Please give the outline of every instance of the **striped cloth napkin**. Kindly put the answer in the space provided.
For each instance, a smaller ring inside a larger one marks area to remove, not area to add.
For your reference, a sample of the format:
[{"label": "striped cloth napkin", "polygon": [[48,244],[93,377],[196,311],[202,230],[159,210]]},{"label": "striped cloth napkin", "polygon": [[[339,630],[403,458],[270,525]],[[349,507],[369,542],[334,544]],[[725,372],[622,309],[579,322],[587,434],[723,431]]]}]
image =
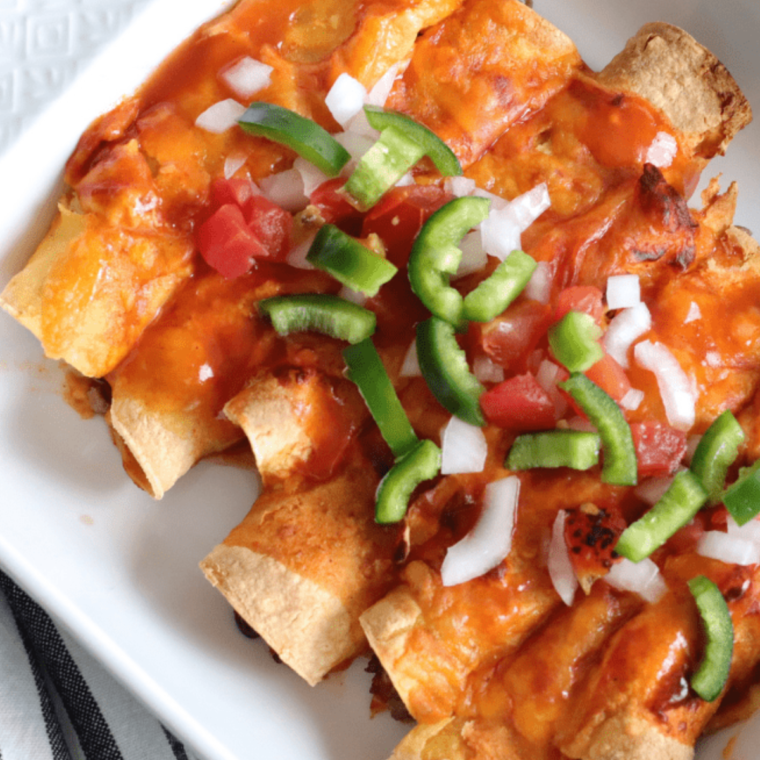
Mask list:
[{"label": "striped cloth napkin", "polygon": [[64,631],[58,628],[44,610],[0,570],[0,760],[195,760],[194,756]]}]

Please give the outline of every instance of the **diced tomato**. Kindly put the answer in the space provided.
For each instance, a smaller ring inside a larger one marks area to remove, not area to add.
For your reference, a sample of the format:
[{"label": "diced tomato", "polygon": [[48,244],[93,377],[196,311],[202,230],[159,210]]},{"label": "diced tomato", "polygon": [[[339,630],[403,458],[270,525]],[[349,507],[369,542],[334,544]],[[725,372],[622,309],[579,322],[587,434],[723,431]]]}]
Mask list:
[{"label": "diced tomato", "polygon": [[261,242],[266,253],[262,254],[264,257],[276,260],[284,260],[290,249],[290,244],[293,222],[291,214],[283,209],[275,203],[260,195],[252,195],[245,204],[243,208],[245,219],[251,231]]},{"label": "diced tomato", "polygon": [[240,208],[234,204],[226,204],[221,207],[199,227],[197,234],[197,243],[204,260],[226,278],[231,279],[242,275],[250,271],[257,257],[266,256],[267,252],[260,240],[250,229]]},{"label": "diced tomato", "polygon": [[555,407],[554,403],[548,394],[531,374],[527,373],[504,380],[482,395],[480,399],[480,405],[488,422],[503,428],[522,430],[543,430],[554,427],[556,420]]},{"label": "diced tomato", "polygon": [[667,476],[675,473],[686,452],[687,445],[685,433],[674,429],[665,424],[653,420],[640,423],[635,423],[630,426],[638,461],[638,478]]},{"label": "diced tomato", "polygon": [[362,230],[362,238],[374,232],[382,239],[388,252],[388,258],[396,265],[403,265],[408,257],[415,239],[425,221],[438,209],[454,197],[437,186],[411,185],[392,189],[384,197],[366,216]]},{"label": "diced tomato", "polygon": [[513,372],[520,372],[524,371],[531,354],[545,334],[551,322],[552,316],[551,307],[532,300],[522,300],[515,303],[502,315],[484,325],[473,324],[472,329],[478,332],[477,339],[486,355],[497,364]]},{"label": "diced tomato", "polygon": [[606,355],[585,372],[586,376],[602,389],[616,401],[620,401],[632,388],[630,381],[623,367],[609,354],[604,354]]},{"label": "diced tomato", "polygon": [[578,311],[591,315],[599,324],[604,314],[603,297],[602,291],[594,286],[572,286],[562,290],[559,294],[555,308],[553,321],[558,322],[570,311]]},{"label": "diced tomato", "polygon": [[242,208],[254,195],[253,185],[249,180],[237,178],[227,179],[221,178],[214,181],[211,186],[211,203],[212,207],[220,207],[227,204],[234,204]]},{"label": "diced tomato", "polygon": [[699,513],[691,522],[680,529],[668,540],[664,546],[667,552],[674,554],[684,554],[694,550],[698,541],[704,533],[706,529],[705,518]]},{"label": "diced tomato", "polygon": [[318,208],[321,215],[325,222],[336,225],[346,232],[356,236],[360,235],[363,215],[347,201],[345,196],[339,192],[345,183],[345,178],[338,177],[324,182],[311,193],[309,200],[310,204]]}]

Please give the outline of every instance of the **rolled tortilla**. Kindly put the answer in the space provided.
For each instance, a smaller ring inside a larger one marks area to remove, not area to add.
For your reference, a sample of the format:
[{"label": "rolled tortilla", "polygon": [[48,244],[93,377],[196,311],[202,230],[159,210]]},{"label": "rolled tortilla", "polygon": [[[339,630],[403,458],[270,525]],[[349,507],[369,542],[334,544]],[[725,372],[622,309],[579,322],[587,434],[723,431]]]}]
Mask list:
[{"label": "rolled tortilla", "polygon": [[550,96],[565,86],[573,72],[581,66],[580,56],[569,38],[518,0],[469,0],[459,10],[423,34],[416,44],[410,63],[403,76],[396,84],[387,103],[388,107],[408,113],[433,131],[449,145],[465,167],[478,159],[509,126],[533,110],[540,108]]},{"label": "rolled tortilla", "polygon": [[723,152],[736,133],[751,121],[752,115],[749,103],[724,65],[708,50],[682,29],[662,22],[644,25],[599,75],[599,81],[610,88],[633,92],[643,97],[667,116],[696,156],[706,160]]},{"label": "rolled tortilla", "polygon": [[201,566],[209,581],[220,590],[237,612],[258,632],[286,663],[313,686],[330,671],[366,648],[366,640],[358,621],[359,615],[387,592],[396,582],[393,557],[397,541],[397,529],[377,526],[372,519],[375,489],[379,480],[366,460],[355,451],[344,470],[328,481],[299,492],[267,491],[259,498],[244,521],[202,561]]},{"label": "rolled tortilla", "polygon": [[12,279],[0,296],[0,306],[31,331],[41,342],[46,355],[53,359],[62,359],[87,377],[102,377],[116,366],[128,353],[141,333],[189,273],[188,259],[193,249],[189,240],[168,230],[161,234],[112,226],[93,214],[83,214],[62,205],[50,230],[24,269]]}]

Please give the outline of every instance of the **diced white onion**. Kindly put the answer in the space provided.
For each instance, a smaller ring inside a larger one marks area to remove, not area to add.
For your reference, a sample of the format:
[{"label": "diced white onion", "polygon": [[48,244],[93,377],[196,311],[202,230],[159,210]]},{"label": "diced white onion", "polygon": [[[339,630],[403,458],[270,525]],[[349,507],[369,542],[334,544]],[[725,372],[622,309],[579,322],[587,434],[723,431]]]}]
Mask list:
[{"label": "diced white onion", "polygon": [[454,177],[447,177],[444,182],[444,189],[457,197],[465,197],[474,193],[476,189],[476,184],[474,179],[462,176],[456,176]]},{"label": "diced white onion", "polygon": [[482,429],[463,421],[456,416],[452,416],[442,432],[442,458],[441,471],[442,475],[483,472],[487,455],[487,443]]},{"label": "diced white onion", "polygon": [[520,481],[515,475],[487,484],[484,493],[482,510],[479,520],[470,532],[461,540],[448,549],[441,568],[443,586],[453,586],[481,576],[501,563],[508,555],[511,549],[520,487]]},{"label": "diced white onion", "polygon": [[309,161],[299,156],[294,162],[293,167],[300,175],[303,187],[303,195],[310,196],[313,191],[322,184],[329,179],[327,175]]},{"label": "diced white onion", "polygon": [[224,175],[225,179],[231,179],[237,172],[241,168],[245,165],[247,158],[244,154],[240,154],[228,156],[225,160],[224,171]]},{"label": "diced white onion", "polygon": [[687,430],[694,425],[696,410],[696,395],[691,382],[673,354],[666,346],[660,343],[652,343],[648,340],[636,345],[634,352],[637,363],[645,369],[652,371],[655,375],[669,424],[679,430]]},{"label": "diced white onion", "polygon": [[493,382],[497,383],[502,382],[505,378],[504,368],[494,362],[489,358],[485,356],[480,356],[475,358],[473,365],[473,373],[478,380],[482,382]]},{"label": "diced white onion", "polygon": [[521,248],[521,231],[515,220],[498,211],[492,210],[480,226],[483,248],[489,254],[503,261],[508,257],[511,252]]},{"label": "diced white onion", "polygon": [[299,171],[295,169],[289,169],[261,180],[259,184],[262,192],[266,197],[288,211],[295,212],[302,210],[307,205],[308,201],[304,191],[304,183]]},{"label": "diced white onion", "polygon": [[607,352],[624,368],[629,368],[628,351],[630,347],[634,342],[651,328],[651,315],[647,306],[642,302],[632,307],[621,311],[611,320],[603,337],[603,344]]},{"label": "diced white onion", "polygon": [[344,285],[341,289],[338,294],[340,298],[362,306],[367,302],[367,296]]},{"label": "diced white onion", "polygon": [[619,402],[622,409],[629,411],[634,411],[638,409],[645,397],[645,393],[638,389],[630,388]]},{"label": "diced white onion", "polygon": [[565,604],[571,607],[578,585],[578,581],[572,565],[565,537],[565,525],[567,514],[566,510],[560,510],[555,519],[553,526],[548,558],[548,570],[555,589]]},{"label": "diced white onion", "polygon": [[371,89],[366,98],[366,103],[369,105],[384,106],[389,96],[396,79],[403,73],[409,64],[409,60],[396,62],[380,78]]},{"label": "diced white onion", "polygon": [[419,377],[422,375],[418,359],[416,345],[416,341],[413,340],[405,356],[400,372],[400,377]]},{"label": "diced white onion", "polygon": [[353,129],[353,122],[352,127],[347,131],[335,134],[334,137],[338,143],[342,145],[351,156],[351,160],[347,166],[352,168],[344,168],[344,172],[348,173],[375,142],[376,138]]},{"label": "diced white onion", "polygon": [[325,99],[325,103],[336,121],[345,128],[354,116],[362,110],[367,95],[367,91],[363,84],[347,73],[342,73],[337,78],[330,89]]},{"label": "diced white onion", "polygon": [[567,409],[568,403],[566,399],[560,392],[557,386],[559,380],[561,367],[548,359],[544,359],[540,364],[536,373],[536,379],[539,384],[546,392],[550,397],[555,407],[555,411],[559,420],[563,417]]},{"label": "diced white onion", "polygon": [[640,293],[640,283],[639,276],[634,274],[610,276],[607,281],[606,296],[607,305],[609,309],[614,310],[634,307],[641,302]]},{"label": "diced white onion", "polygon": [[233,99],[225,99],[214,104],[207,109],[196,118],[195,125],[204,130],[216,134],[220,134],[235,126],[247,108]]},{"label": "diced white onion", "polygon": [[752,519],[740,527],[731,515],[728,515],[727,522],[727,535],[737,537],[760,545],[760,520]]},{"label": "diced white onion", "polygon": [[525,288],[524,293],[527,298],[537,301],[543,304],[547,304],[550,300],[553,277],[551,265],[547,262],[541,261],[537,265],[530,278]]},{"label": "diced white onion", "polygon": [[237,96],[243,99],[249,98],[270,84],[273,67],[249,57],[245,57],[222,72],[221,77]]},{"label": "diced white onion", "polygon": [[[503,260],[514,250],[522,249],[520,235],[545,211],[550,207],[551,203],[546,183],[542,183],[503,206],[493,203],[487,219],[480,224],[483,238],[483,246],[487,253]],[[476,195],[480,195],[482,191],[476,190]]]},{"label": "diced white onion", "polygon": [[537,219],[547,210],[551,207],[551,201],[546,183],[541,183],[522,195],[517,197],[510,202],[509,206],[510,212],[517,222],[522,233]]},{"label": "diced white onion", "polygon": [[462,252],[462,257],[458,267],[457,272],[453,275],[453,279],[457,279],[482,269],[487,265],[487,254],[483,248],[481,235],[478,230],[473,230],[465,235],[461,242],[459,247]]},{"label": "diced white onion", "polygon": [[415,184],[415,181],[413,175],[407,171],[396,183],[397,187],[409,186]]},{"label": "diced white onion", "polygon": [[685,319],[684,320],[684,324],[701,319],[701,311],[699,306],[696,302],[692,301],[690,305],[689,310]]},{"label": "diced white onion", "polygon": [[297,245],[292,248],[289,252],[286,259],[288,264],[296,268],[310,270],[315,269],[314,265],[309,262],[306,257],[316,236],[315,232]]},{"label": "diced white onion", "polygon": [[492,211],[499,211],[504,209],[509,205],[509,201],[502,197],[484,189],[476,186],[472,193],[476,197],[482,197],[487,199],[491,202],[490,209]]},{"label": "diced white onion", "polygon": [[567,420],[567,429],[583,432],[598,432],[598,430],[592,422],[584,417],[580,416],[575,416]]},{"label": "diced white onion", "polygon": [[650,559],[644,559],[637,563],[624,558],[611,568],[610,572],[605,576],[605,580],[611,585],[616,588],[637,593],[648,602],[657,602],[668,589],[656,564]]},{"label": "diced white onion", "polygon": [[659,477],[651,477],[641,482],[634,490],[635,495],[642,501],[651,506],[656,504],[673,483],[674,476],[663,476]]},{"label": "diced white onion", "polygon": [[660,168],[666,168],[671,165],[678,152],[678,145],[674,136],[666,132],[658,132],[647,151],[645,161]]},{"label": "diced white onion", "polygon": [[718,531],[708,531],[701,536],[697,544],[696,550],[698,554],[730,564],[747,565],[760,563],[760,545],[739,537]]},{"label": "diced white onion", "polygon": [[687,444],[686,451],[684,457],[684,462],[688,465],[690,465],[693,458],[695,452],[702,438],[702,435],[692,435],[687,437]]}]

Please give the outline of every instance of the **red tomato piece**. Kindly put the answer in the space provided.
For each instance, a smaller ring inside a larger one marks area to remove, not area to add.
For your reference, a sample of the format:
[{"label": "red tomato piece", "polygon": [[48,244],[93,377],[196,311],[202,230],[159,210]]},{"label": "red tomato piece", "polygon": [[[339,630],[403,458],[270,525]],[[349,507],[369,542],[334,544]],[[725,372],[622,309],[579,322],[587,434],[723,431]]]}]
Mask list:
[{"label": "red tomato piece", "polygon": [[686,434],[658,421],[652,420],[640,423],[635,423],[630,426],[638,461],[638,478],[667,476],[675,473],[685,454],[687,447]]},{"label": "red tomato piece", "polygon": [[309,200],[311,205],[316,206],[325,222],[336,225],[346,232],[359,236],[361,230],[362,214],[348,202],[345,196],[339,192],[345,183],[345,178],[338,177],[324,182],[311,193]]},{"label": "red tomato piece", "polygon": [[514,372],[524,371],[531,354],[546,333],[552,318],[551,308],[536,301],[528,300],[521,300],[512,305],[504,314],[484,325],[473,324],[473,329],[479,331],[478,341],[486,355],[497,364]]},{"label": "red tomato piece", "polygon": [[548,394],[531,374],[527,373],[504,380],[480,396],[480,404],[487,421],[499,427],[520,430],[543,430],[554,427],[556,422],[555,405]]},{"label": "red tomato piece", "polygon": [[558,322],[570,311],[578,311],[591,315],[598,324],[605,313],[603,303],[603,292],[595,286],[572,286],[562,290],[558,296],[555,308],[553,321]]},{"label": "red tomato piece", "polygon": [[227,204],[234,204],[242,208],[254,195],[253,185],[249,180],[237,178],[227,179],[221,178],[214,181],[211,186],[211,203],[212,207],[220,207]]},{"label": "red tomato piece", "polygon": [[632,388],[630,381],[623,367],[609,354],[604,354],[606,355],[585,372],[585,375],[615,400],[620,401]]},{"label": "red tomato piece", "polygon": [[265,252],[261,256],[276,260],[284,260],[290,249],[290,244],[293,222],[291,214],[263,196],[259,195],[252,195],[243,207],[244,217],[251,231],[260,241]]},{"label": "red tomato piece", "polygon": [[224,204],[198,228],[197,237],[198,248],[205,261],[226,278],[231,279],[247,273],[252,267],[257,257],[265,256],[267,252],[261,242],[250,229],[240,208],[234,204]]},{"label": "red tomato piece", "polygon": [[396,265],[403,264],[409,256],[414,240],[425,222],[433,213],[454,197],[437,186],[411,185],[393,189],[387,193],[375,207],[370,210],[364,221],[361,236],[365,237],[374,232],[382,239],[388,252],[388,257]]}]

